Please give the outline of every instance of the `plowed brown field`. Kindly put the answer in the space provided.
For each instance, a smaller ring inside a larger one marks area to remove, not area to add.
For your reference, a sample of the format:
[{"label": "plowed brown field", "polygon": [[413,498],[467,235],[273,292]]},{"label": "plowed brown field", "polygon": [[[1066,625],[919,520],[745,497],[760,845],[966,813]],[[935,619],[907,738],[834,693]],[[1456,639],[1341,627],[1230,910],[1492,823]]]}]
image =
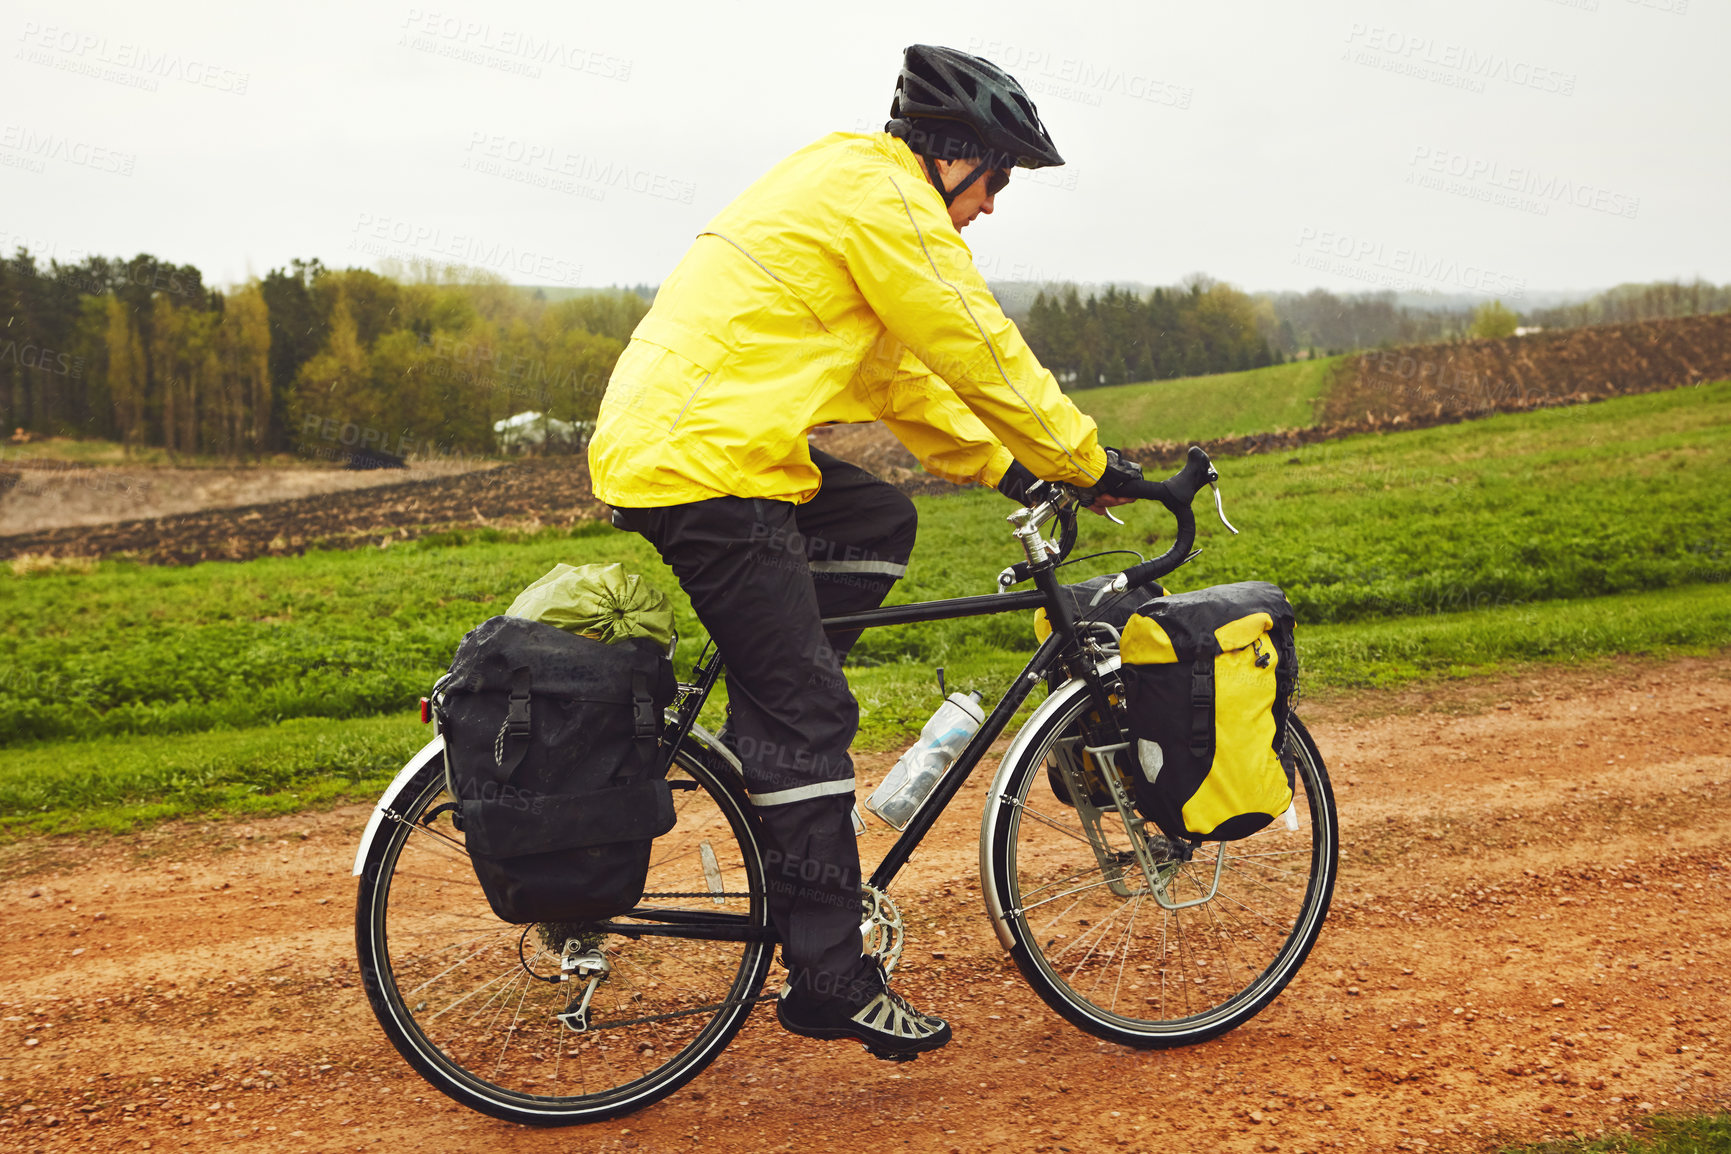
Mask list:
[{"label": "plowed brown field", "polygon": [[417,480],[448,477],[495,467],[497,462],[478,459],[417,460],[411,472],[273,466],[178,468],[171,467],[79,466],[49,459],[9,460],[0,470],[0,535],[32,533],[44,530],[152,518],[219,508],[242,507]]},{"label": "plowed brown field", "polygon": [[[1345,847],[1335,906],[1312,958],[1285,994],[1252,1023],[1212,1043],[1180,1051],[1138,1052],[1095,1041],[1047,1011],[997,949],[974,885],[978,812],[988,774],[977,773],[895,888],[914,929],[898,986],[956,1024],[955,1042],[907,1067],[875,1062],[856,1045],[792,1039],[761,1009],[731,1048],[682,1092],[632,1117],[571,1131],[535,1132],[466,1112],[429,1090],[384,1042],[354,977],[350,864],[367,806],[263,823],[166,826],[126,842],[39,841],[11,846],[0,859],[0,1148],[9,1150],[486,1151],[745,1151],[834,1149],[1079,1151],[1179,1148],[1204,1151],[1467,1150],[1634,1123],[1650,1111],[1731,1106],[1731,658],[1643,665],[1623,675],[1558,671],[1493,685],[1341,699],[1306,711],[1337,784]],[[862,780],[883,773],[888,756],[863,759]],[[889,841],[875,832],[864,845],[868,860]]]},{"label": "plowed brown field", "polygon": [[96,524],[74,524],[0,537],[0,559],[23,556],[83,557],[128,556],[147,563],[178,564],[209,560],[243,560],[259,556],[297,554],[314,547],[341,548],[377,543],[384,538],[407,539],[454,527],[475,528],[493,525],[532,529],[547,525],[566,525],[600,515],[601,507],[590,491],[588,472],[580,459],[552,457],[429,479],[380,484],[380,474],[352,474],[373,480],[371,486],[292,499]]}]

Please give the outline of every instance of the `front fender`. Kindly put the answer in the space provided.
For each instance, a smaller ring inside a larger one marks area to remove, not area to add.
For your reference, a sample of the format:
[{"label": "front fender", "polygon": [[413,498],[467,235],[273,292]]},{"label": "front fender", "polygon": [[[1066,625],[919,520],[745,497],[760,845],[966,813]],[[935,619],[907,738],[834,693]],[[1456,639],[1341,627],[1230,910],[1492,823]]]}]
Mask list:
[{"label": "front fender", "polygon": [[[983,814],[979,850],[982,891],[992,926],[1002,947],[1008,952],[1015,942],[1008,928],[1000,895],[1001,887],[993,867],[992,847],[999,830],[999,824],[1009,813],[1011,807],[1008,803],[1010,777],[1029,754],[1031,746],[1051,716],[1069,707],[1077,697],[1088,692],[1087,682],[1073,678],[1053,690],[1018,731],[1000,762],[989,790]],[[1119,659],[1115,655],[1098,667],[1104,672],[1118,668]]]},{"label": "front fender", "polygon": [[437,735],[413,756],[387,787],[376,806],[364,831],[356,856],[353,871],[354,877],[361,874],[371,845],[384,819],[387,810],[395,804],[400,793],[415,776],[432,760],[443,755],[445,744],[444,735]]}]

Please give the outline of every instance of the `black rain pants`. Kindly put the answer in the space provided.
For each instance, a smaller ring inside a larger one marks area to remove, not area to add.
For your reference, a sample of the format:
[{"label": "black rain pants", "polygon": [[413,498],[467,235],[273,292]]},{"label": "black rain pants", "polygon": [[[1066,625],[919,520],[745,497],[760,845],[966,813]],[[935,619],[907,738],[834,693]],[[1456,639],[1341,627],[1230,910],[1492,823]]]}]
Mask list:
[{"label": "black rain pants", "polygon": [[790,979],[821,995],[846,996],[866,974],[861,951],[860,863],[851,821],[855,781],[849,747],[857,729],[858,709],[840,665],[859,634],[825,636],[821,618],[878,606],[905,569],[918,529],[915,508],[904,494],[853,465],[813,449],[823,480],[818,495],[805,504],[725,496],[673,507],[616,509],[615,524],[647,537],[674,572],[725,661],[732,729],[748,792],[764,832],[769,913],[782,939]]}]

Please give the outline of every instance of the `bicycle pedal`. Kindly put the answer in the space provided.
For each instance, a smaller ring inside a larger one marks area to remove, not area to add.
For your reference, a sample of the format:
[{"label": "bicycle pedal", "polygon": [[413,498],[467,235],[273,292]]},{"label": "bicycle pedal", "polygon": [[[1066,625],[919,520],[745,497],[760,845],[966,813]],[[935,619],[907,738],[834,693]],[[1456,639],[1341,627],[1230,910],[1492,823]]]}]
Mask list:
[{"label": "bicycle pedal", "polygon": [[879,1059],[899,1063],[912,1062],[918,1057],[919,1053],[894,1052],[877,1048],[866,1046],[867,1052],[872,1056]]}]

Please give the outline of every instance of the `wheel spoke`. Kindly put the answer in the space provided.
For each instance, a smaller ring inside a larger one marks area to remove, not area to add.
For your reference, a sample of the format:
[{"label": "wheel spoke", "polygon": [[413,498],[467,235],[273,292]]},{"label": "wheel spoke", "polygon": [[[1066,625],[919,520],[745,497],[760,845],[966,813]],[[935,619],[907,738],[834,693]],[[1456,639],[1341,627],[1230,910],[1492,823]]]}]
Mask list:
[{"label": "wheel spoke", "polygon": [[[1034,902],[1025,902],[1021,907],[1024,911],[1038,907],[1071,895],[1111,884],[1111,879],[1102,876],[1098,880],[1053,894]],[[1038,893],[1060,885],[1067,885],[1092,871],[1085,871],[1036,888],[1030,892]]]},{"label": "wheel spoke", "polygon": [[1114,810],[1102,812],[1100,834],[1085,829],[1070,815],[1027,804],[1034,791],[1046,789],[1046,760],[1085,706],[1086,694],[1076,693],[1062,714],[1043,720],[1045,737],[1026,742],[1019,762],[1005,776],[1013,795],[996,820],[1002,827],[991,847],[992,876],[1014,937],[1016,961],[1043,996],[1073,1022],[1104,1037],[1134,1045],[1173,1045],[1214,1036],[1254,1015],[1290,979],[1321,926],[1312,911],[1329,900],[1335,861],[1335,826],[1323,768],[1307,738],[1297,738],[1294,808],[1300,827],[1289,831],[1282,822],[1242,841],[1212,845],[1184,863],[1163,863],[1165,892],[1183,908],[1156,907],[1134,861],[1125,861],[1122,873],[1073,864],[1081,840],[1088,856],[1122,855],[1135,839]]},{"label": "wheel spoke", "polygon": [[1057,831],[1085,845],[1091,846],[1092,842],[1084,830],[1049,816],[1042,812],[1024,804],[1019,807],[1024,816],[1030,816]]},{"label": "wheel spoke", "polygon": [[[423,771],[391,805],[392,815],[364,866],[359,910],[363,969],[383,1026],[399,1049],[414,1056],[434,1087],[477,1109],[519,1122],[586,1121],[652,1102],[717,1055],[752,1010],[770,961],[771,945],[762,941],[717,941],[656,934],[633,938],[584,929],[584,923],[553,929],[514,927],[494,917],[456,833],[443,821],[430,829],[418,820],[445,797],[441,771]],[[668,910],[696,909],[759,930],[768,924],[753,818],[739,794],[682,754],[677,764],[698,786],[677,796],[676,827],[655,844],[646,887],[648,893],[712,895],[708,901],[672,902]],[[555,981],[563,949],[597,952],[607,965],[591,996],[588,1030],[575,1033],[557,1020],[585,983]]]}]

